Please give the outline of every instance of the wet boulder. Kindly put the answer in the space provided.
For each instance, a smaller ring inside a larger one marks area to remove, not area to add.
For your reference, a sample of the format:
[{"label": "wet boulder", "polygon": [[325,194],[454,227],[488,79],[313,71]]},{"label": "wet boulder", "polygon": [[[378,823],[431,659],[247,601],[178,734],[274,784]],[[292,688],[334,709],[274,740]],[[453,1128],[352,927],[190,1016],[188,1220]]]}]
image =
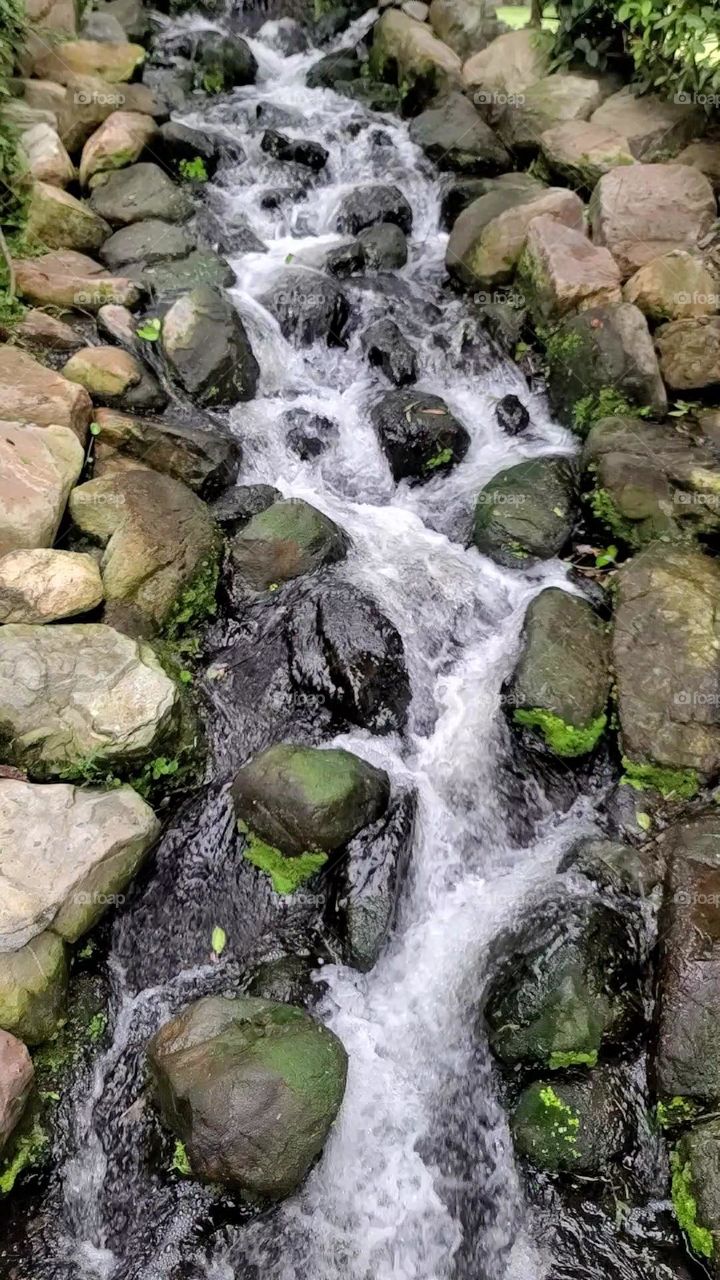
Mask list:
[{"label": "wet boulder", "polygon": [[193,203],[188,193],[176,185],[163,169],[153,163],[137,163],[126,168],[97,175],[90,195],[90,205],[97,214],[113,227],[121,227],[150,219],[160,219],[173,223],[187,222],[193,212]]},{"label": "wet boulder", "polygon": [[306,83],[309,88],[327,88],[341,90],[338,86],[360,79],[362,64],[355,48],[346,48],[326,55],[313,64],[308,71],[306,77]]},{"label": "wet boulder", "polygon": [[682,1136],[675,1150],[671,1153],[672,1191],[673,1207],[677,1221],[693,1254],[702,1259],[704,1272],[717,1277],[720,1245],[720,1122],[716,1116],[706,1122],[697,1124]]},{"label": "wet boulder", "polygon": [[387,379],[397,387],[401,387],[415,381],[416,375],[415,351],[394,321],[386,318],[377,321],[364,332],[361,339],[362,348],[370,364],[381,369]]},{"label": "wet boulder", "polygon": [[365,269],[372,271],[388,271],[401,268],[407,263],[408,255],[407,243],[404,231],[394,222],[384,221],[359,231],[357,242],[361,247]]},{"label": "wet boulder", "polygon": [[68,949],[63,939],[53,931],[48,930],[37,934],[28,942],[14,950],[0,952],[0,1028],[18,1037],[31,1046],[43,1043],[54,1035],[65,1010],[69,976]]},{"label": "wet boulder", "polygon": [[714,780],[720,770],[720,677],[715,655],[720,647],[719,625],[715,603],[720,585],[720,570],[715,560],[692,549],[654,542],[620,569],[613,639],[613,664],[616,675],[620,737],[627,777],[639,787],[647,786],[681,799],[693,795],[701,780]]},{"label": "wet boulder", "polygon": [[515,950],[491,986],[485,1010],[491,1046],[495,1054],[508,1066],[521,1064],[558,1070],[574,1066],[593,1067],[604,1050],[624,1042],[640,1013],[639,944],[632,921],[610,907],[584,899],[563,901],[550,919],[532,925],[528,936]]},{"label": "wet boulder", "polygon": [[334,925],[341,937],[345,962],[361,972],[370,971],[377,961],[394,922],[398,898],[408,869],[414,832],[415,796],[406,793],[391,802],[386,813],[351,840],[335,874],[332,893],[332,912]]},{"label": "wet boulder", "polygon": [[216,527],[205,503],[183,484],[169,476],[143,468],[107,474],[74,489],[69,510],[75,525],[87,536],[105,548],[100,565],[107,604],[129,603],[157,627],[167,623],[189,593],[208,608],[214,601],[214,586],[219,545]]},{"label": "wet boulder", "polygon": [[308,460],[322,455],[338,436],[337,424],[332,420],[308,410],[297,408],[288,411],[281,416],[280,423],[286,430],[287,443],[301,459]]},{"label": "wet boulder", "polygon": [[272,960],[265,961],[256,966],[251,973],[245,992],[250,997],[303,1007],[307,1007],[315,1001],[322,991],[322,984],[312,981],[312,971],[318,963],[312,955],[288,955]]},{"label": "wet boulder", "polygon": [[366,228],[382,223],[391,223],[397,225],[406,235],[410,234],[413,222],[413,216],[411,207],[399,188],[393,185],[378,183],[370,183],[354,187],[342,200],[336,218],[335,227],[338,232],[357,235]]},{"label": "wet boulder", "polygon": [[524,567],[537,561],[559,554],[569,540],[575,517],[577,498],[577,481],[573,461],[567,457],[543,455],[523,462],[499,472],[483,489],[477,498],[471,542],[482,552],[506,567]]},{"label": "wet boulder", "polygon": [[228,154],[240,160],[242,156],[239,146],[223,141],[212,135],[173,120],[165,123],[160,127],[159,136],[153,148],[172,172],[184,180],[204,182],[209,178],[213,177],[224,155]]},{"label": "wet boulder", "polygon": [[495,413],[498,424],[507,435],[514,436],[523,433],[530,424],[530,416],[528,410],[519,398],[513,394],[508,394],[498,401],[495,409]]},{"label": "wet boulder", "polygon": [[51,625],[10,624],[0,628],[0,720],[5,759],[39,778],[81,775],[90,760],[95,774],[133,768],[162,753],[175,731],[178,693],[148,644],[134,640],[103,624],[78,623]]},{"label": "wet boulder", "polygon": [[188,230],[179,225],[164,221],[159,218],[151,218],[119,229],[105,242],[98,255],[110,269],[116,270],[130,266],[149,266],[159,262],[180,259],[186,256],[193,249],[194,239]]},{"label": "wet boulder", "polygon": [[0,1031],[0,1154],[5,1149],[12,1134],[20,1121],[29,1101],[34,1081],[34,1070],[32,1061],[26,1047],[21,1041],[4,1031]]},{"label": "wet boulder", "polygon": [[282,493],[272,486],[264,484],[233,486],[222,491],[211,505],[211,513],[216,523],[227,534],[235,534],[247,524],[253,516],[261,513],[278,501],[282,500]]},{"label": "wet boulder", "polygon": [[211,94],[221,93],[236,87],[255,83],[257,71],[257,62],[246,41],[236,36],[228,36],[214,30],[204,30],[190,38],[194,43],[195,86]]},{"label": "wet boulder", "polygon": [[319,172],[326,166],[329,154],[327,150],[317,142],[301,139],[292,139],[276,130],[267,129],[261,140],[261,150],[279,161],[292,162],[308,167],[314,172]]},{"label": "wet boulder", "polygon": [[286,17],[277,19],[270,19],[264,23],[257,33],[257,39],[261,40],[277,52],[286,57],[307,51],[309,47],[307,35],[300,23],[291,18]]},{"label": "wet boulder", "polygon": [[626,1093],[630,1084],[624,1072],[606,1068],[593,1071],[586,1079],[561,1081],[550,1079],[536,1081],[523,1091],[513,1113],[511,1124],[516,1151],[537,1167],[552,1173],[574,1173],[592,1177],[601,1176],[612,1162],[620,1156],[629,1137]]},{"label": "wet boulder", "polygon": [[720,822],[714,813],[705,813],[669,827],[660,840],[661,848],[669,863],[659,929],[660,957],[656,1013],[657,1037],[654,1064],[655,1089],[662,1099],[687,1098],[699,1103],[715,1102],[720,1095],[720,1047],[717,1036],[717,1023],[720,1010],[720,961],[717,943],[720,933]]},{"label": "wet boulder", "polygon": [[414,115],[436,97],[460,88],[462,64],[457,54],[434,35],[430,26],[419,22],[396,9],[387,9],[374,27],[372,33],[373,41],[370,56],[370,72],[375,79],[398,85],[404,115]]},{"label": "wet boulder", "polygon": [[231,404],[252,399],[255,394],[260,371],[243,324],[227,296],[219,289],[206,285],[199,285],[171,304],[162,321],[161,349],[172,373],[196,403],[205,406]]},{"label": "wet boulder", "polygon": [[584,837],[574,843],[563,857],[558,867],[558,873],[571,871],[585,877],[602,888],[633,897],[641,898],[649,896],[664,878],[664,856],[654,847],[637,847],[617,841],[597,837]]},{"label": "wet boulder", "polygon": [[233,539],[229,553],[234,589],[239,592],[276,590],[280,585],[297,577],[315,572],[324,565],[335,563],[347,554],[348,542],[346,535],[330,518],[301,499],[282,499],[255,515]]},{"label": "wet boulder", "polygon": [[702,173],[692,167],[673,164],[636,164],[609,171],[599,180],[590,202],[590,219],[594,243],[609,248],[625,278],[649,261],[674,249],[695,249],[712,226],[717,215],[717,205],[711,183]]},{"label": "wet boulder", "polygon": [[234,438],[205,423],[200,414],[189,422],[174,422],[166,416],[157,418],[100,408],[95,411],[95,420],[100,429],[95,442],[95,476],[106,474],[127,461],[173,477],[206,499],[234,480],[239,468],[241,457],[240,446]]},{"label": "wet boulder", "polygon": [[652,339],[643,313],[631,303],[593,306],[561,322],[548,342],[548,384],[552,404],[562,421],[585,436],[594,422],[615,413],[631,412],[631,406],[637,404],[663,415],[667,407],[667,397]]},{"label": "wet boulder", "polygon": [[446,250],[446,268],[451,276],[468,289],[481,290],[508,283],[512,279],[526,243],[529,227],[535,218],[545,214],[578,231],[583,231],[584,206],[576,194],[560,188],[535,189],[524,184],[496,184],[492,190],[467,206],[454,223]]},{"label": "wet boulder", "polygon": [[394,390],[385,393],[370,409],[370,419],[379,437],[381,445],[387,457],[393,477],[397,481],[406,478],[418,482],[424,482],[449,469],[464,458],[470,444],[470,436],[466,429],[451,413],[441,398],[431,394],[414,390]]},{"label": "wet boulder", "polygon": [[605,625],[586,601],[559,588],[546,588],[532,601],[525,616],[520,656],[512,677],[508,697],[511,704],[513,722],[540,736],[550,751],[563,757],[582,756],[594,749],[607,724],[606,711],[610,688],[609,641]]},{"label": "wet boulder", "polygon": [[341,1041],[304,1011],[294,1006],[246,997],[208,996],[190,1005],[157,1032],[147,1049],[165,1123],[185,1146],[193,1175],[231,1187],[252,1200],[279,1200],[295,1191],[319,1154],[342,1103],[348,1062]]},{"label": "wet boulder", "polygon": [[410,127],[410,139],[432,160],[442,169],[469,174],[496,174],[512,167],[510,157],[504,145],[481,116],[468,98],[456,92],[429,107],[413,120]]},{"label": "wet boulder", "polygon": [[125,889],[158,834],[161,826],[150,808],[130,786],[106,790],[61,784],[41,786],[9,777],[0,781],[0,830],[2,834],[0,880],[3,890],[0,917],[0,955],[17,951],[48,928],[68,942],[74,942],[99,920],[116,894]]},{"label": "wet boulder", "polygon": [[279,742],[258,755],[238,771],[231,789],[235,814],[250,837],[245,855],[272,875],[274,862],[290,875],[308,858],[314,859],[314,870],[326,863],[327,858],[385,812],[389,803],[390,783],[386,773],[346,750],[313,748]]},{"label": "wet boulder", "polygon": [[259,301],[276,319],[284,336],[300,347],[308,346],[319,340],[325,340],[328,346],[345,346],[344,332],[350,313],[348,298],[334,282],[318,272],[304,268],[285,268]]},{"label": "wet boulder", "polygon": [[202,285],[218,289],[229,287],[235,283],[235,274],[228,262],[213,250],[205,249],[192,250],[185,258],[172,261],[165,260],[141,268],[128,266],[127,271],[157,301],[169,301],[186,292]]}]

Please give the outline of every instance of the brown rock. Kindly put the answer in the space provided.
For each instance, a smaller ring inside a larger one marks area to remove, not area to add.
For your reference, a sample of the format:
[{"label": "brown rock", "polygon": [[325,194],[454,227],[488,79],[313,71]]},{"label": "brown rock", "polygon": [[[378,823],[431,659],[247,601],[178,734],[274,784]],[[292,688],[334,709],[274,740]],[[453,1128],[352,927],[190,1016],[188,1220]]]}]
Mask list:
[{"label": "brown rock", "polygon": [[43,624],[84,614],[97,607],[103,600],[102,580],[97,562],[92,555],[45,548],[16,550],[0,557],[0,623]]},{"label": "brown rock", "polygon": [[27,236],[52,248],[67,248],[83,251],[97,249],[110,234],[110,226],[89,207],[65,191],[42,182],[36,182],[32,188],[27,219]]},{"label": "brown rock", "polygon": [[650,319],[657,321],[681,319],[714,314],[720,310],[720,283],[704,264],[701,258],[684,250],[675,250],[652,260],[638,270],[626,283],[623,290],[624,299],[637,305]]},{"label": "brown rock", "polygon": [[697,167],[711,182],[717,195],[720,194],[720,142],[704,141],[695,141],[677,155],[675,163]]},{"label": "brown rock", "polygon": [[477,90],[488,99],[489,106],[494,98],[500,107],[509,105],[498,100],[498,96],[519,95],[530,85],[535,83],[547,74],[549,67],[549,41],[544,41],[537,32],[527,28],[502,34],[484,49],[467,60],[462,69],[462,79],[467,88]]},{"label": "brown rock", "polygon": [[143,84],[111,84],[97,76],[86,75],[68,77],[66,102],[58,118],[60,136],[71,155],[80,149],[97,127],[115,111],[137,112],[152,116],[161,114],[160,108],[150,88]]},{"label": "brown rock", "polygon": [[94,397],[105,402],[119,399],[134,386],[138,386],[144,371],[138,360],[128,352],[120,348],[108,346],[84,347],[74,354],[63,368],[63,375],[72,382],[79,383]]},{"label": "brown rock", "polygon": [[58,119],[65,105],[67,94],[66,87],[49,80],[31,79],[26,79],[22,81],[23,91],[23,100],[28,107],[53,112]]},{"label": "brown rock", "polygon": [[80,475],[84,460],[84,451],[76,435],[67,426],[37,426],[25,423],[1,422],[0,427],[0,556],[20,548],[46,547],[51,545],[59,527],[70,491]]},{"label": "brown rock", "polygon": [[616,264],[608,250],[593,245],[583,233],[546,215],[534,219],[530,224],[525,248],[519,270],[525,294],[536,317],[546,320],[558,319],[570,311],[621,301],[620,274]]},{"label": "brown rock", "polygon": [[32,1090],[34,1079],[34,1068],[27,1048],[20,1040],[7,1032],[0,1030],[0,1153],[2,1152],[23,1114]]},{"label": "brown rock", "polygon": [[549,188],[538,193],[508,187],[497,189],[475,201],[462,212],[453,227],[446,252],[446,265],[449,272],[470,289],[481,289],[509,282],[512,278],[525,245],[529,226],[536,217],[547,214],[578,231],[583,229],[584,206],[577,195],[564,189]]},{"label": "brown rock", "polygon": [[698,318],[673,321],[661,327],[655,334],[661,371],[666,384],[671,388],[678,391],[699,389],[720,384],[720,316],[703,316]]},{"label": "brown rock", "polygon": [[576,187],[592,190],[602,175],[612,169],[634,163],[628,140],[605,126],[585,120],[571,120],[546,130],[540,137],[541,152],[550,169]]},{"label": "brown rock", "polygon": [[75,169],[69,156],[56,131],[47,124],[38,124],[21,134],[21,147],[27,159],[29,169],[34,179],[63,189],[75,178]]},{"label": "brown rock", "polygon": [[696,247],[699,241],[711,228],[717,215],[717,206],[712,188],[707,178],[689,166],[654,164],[638,164],[609,172],[601,178],[591,198],[590,211],[593,240],[611,250],[625,278],[650,260],[674,249]]},{"label": "brown rock", "polygon": [[35,258],[15,261],[18,291],[28,300],[41,306],[52,305],[96,312],[109,302],[125,306],[134,306],[140,298],[140,290],[136,283],[124,277],[114,277],[93,259],[71,250],[59,250]]},{"label": "brown rock", "polygon": [[64,41],[54,48],[48,47],[34,60],[34,72],[36,76],[67,85],[74,75],[92,75],[97,76],[112,84],[125,82],[131,79],[137,67],[145,59],[145,52],[142,46],[129,43],[98,42],[86,40]]},{"label": "brown rock", "polygon": [[677,102],[650,94],[637,97],[629,86],[609,97],[592,115],[591,122],[609,128],[627,139],[636,158],[648,162],[676,153],[700,131],[703,119],[702,107]]},{"label": "brown rock", "polygon": [[81,185],[87,186],[94,173],[124,167],[135,162],[158,131],[152,116],[128,111],[116,111],[109,116],[90,137],[83,148],[79,174]]},{"label": "brown rock", "polygon": [[12,335],[13,341],[40,351],[54,351],[59,352],[76,350],[84,344],[84,339],[75,332],[69,325],[41,310],[31,308],[13,328],[5,333],[6,338]]},{"label": "brown rock", "polygon": [[92,403],[86,391],[40,363],[27,353],[15,347],[0,346],[0,405],[7,421],[30,423],[37,426],[58,426],[70,428],[83,444],[92,415]]}]

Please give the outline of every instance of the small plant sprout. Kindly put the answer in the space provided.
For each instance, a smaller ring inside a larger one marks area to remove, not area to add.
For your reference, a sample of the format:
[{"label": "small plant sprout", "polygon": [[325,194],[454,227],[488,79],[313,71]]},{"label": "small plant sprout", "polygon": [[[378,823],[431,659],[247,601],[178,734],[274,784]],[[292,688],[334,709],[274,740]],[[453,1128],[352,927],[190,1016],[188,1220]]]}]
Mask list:
[{"label": "small plant sprout", "polygon": [[216,925],[213,929],[211,937],[211,944],[214,955],[217,959],[220,957],[225,948],[227,940],[226,934],[222,927]]},{"label": "small plant sprout", "polygon": [[179,162],[179,173],[185,181],[203,183],[208,181],[208,174],[206,166],[203,160],[200,156],[196,156],[191,160],[184,159]]},{"label": "small plant sprout", "polygon": [[636,820],[639,827],[646,832],[650,830],[652,822],[650,815],[646,812],[640,811],[636,813]]},{"label": "small plant sprout", "polygon": [[618,548],[614,545],[610,545],[603,551],[596,555],[595,562],[597,568],[606,568],[607,566],[616,564],[616,560],[618,552]]},{"label": "small plant sprout", "polygon": [[92,421],[89,428],[91,435],[96,437],[101,434],[101,427],[99,423]]},{"label": "small plant sprout", "polygon": [[137,336],[146,341],[153,342],[159,340],[161,329],[161,320],[158,318],[153,318],[145,321],[136,329]]}]

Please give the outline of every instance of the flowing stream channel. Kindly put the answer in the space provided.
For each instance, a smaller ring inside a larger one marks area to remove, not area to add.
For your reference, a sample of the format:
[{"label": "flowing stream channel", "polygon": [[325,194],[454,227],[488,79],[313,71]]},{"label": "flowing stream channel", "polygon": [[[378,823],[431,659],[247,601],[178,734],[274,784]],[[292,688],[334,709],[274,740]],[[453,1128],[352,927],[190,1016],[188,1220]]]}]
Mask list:
[{"label": "flowing stream channel", "polygon": [[[530,455],[574,451],[575,445],[514,366],[492,346],[468,307],[447,288],[438,175],[409,140],[406,123],[304,83],[319,50],[284,57],[253,37],[258,83],[184,117],[185,123],[239,142],[246,160],[223,170],[206,193],[216,216],[228,226],[244,215],[269,249],[231,259],[237,278],[231,292],[263,371],[257,398],[234,409],[230,423],[244,446],[243,483],[269,483],[320,508],[348,532],[352,549],[333,573],[371,595],[401,633],[413,692],[407,733],[378,736],[362,730],[323,738],[324,745],[344,745],[388,771],[395,786],[415,789],[417,808],[412,859],[392,937],[368,975],[331,962],[316,970],[323,993],[315,1011],[342,1039],[351,1061],[345,1103],[322,1157],[299,1194],[267,1215],[242,1217],[221,1195],[162,1170],[145,1090],[144,1045],[158,1025],[192,997],[232,989],[278,928],[292,934],[294,907],[273,905],[256,872],[231,855],[233,832],[226,786],[242,760],[289,731],[277,708],[240,706],[237,683],[226,687],[211,643],[198,680],[211,748],[206,784],[173,818],[150,866],[106,931],[110,1016],[105,1043],[61,1107],[58,1169],[40,1207],[31,1199],[22,1244],[10,1255],[12,1280],[493,1280],[660,1277],[617,1251],[609,1261],[597,1240],[584,1264],[566,1269],[553,1260],[521,1188],[497,1078],[477,1014],[488,975],[522,919],[573,891],[554,868],[573,838],[594,829],[593,803],[572,793],[565,804],[552,803],[531,773],[523,774],[502,709],[502,685],[511,670],[526,606],[543,586],[568,584],[564,563],[507,572],[465,545],[478,490],[500,469]],[[374,180],[399,185],[415,214],[407,266],[399,272],[342,281],[353,311],[348,347],[292,348],[258,299],[285,263],[313,266],[337,242],[333,221],[341,198],[354,186]],[[459,467],[420,486],[395,484],[368,418],[367,408],[387,384],[361,353],[360,334],[372,319],[393,316],[416,351],[419,389],[441,395],[472,436],[471,448]],[[262,195],[284,182],[283,166],[259,149],[263,128],[276,125],[292,136],[317,140],[330,152],[327,168],[299,195],[268,209]],[[288,446],[278,420],[289,408],[311,409],[338,424],[336,438],[321,456],[304,462]],[[531,428],[519,439],[506,436],[495,421],[495,402],[509,392],[518,395],[530,412]],[[218,963],[210,962],[208,939],[215,924],[225,927],[229,945]],[[370,24],[370,14],[335,43],[347,45]]]}]

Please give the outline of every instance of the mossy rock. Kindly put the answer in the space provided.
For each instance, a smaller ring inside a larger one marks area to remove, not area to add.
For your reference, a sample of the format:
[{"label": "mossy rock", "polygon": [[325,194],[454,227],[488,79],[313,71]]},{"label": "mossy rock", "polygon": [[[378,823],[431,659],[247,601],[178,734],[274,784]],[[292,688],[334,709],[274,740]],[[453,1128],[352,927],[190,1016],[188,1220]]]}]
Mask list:
[{"label": "mossy rock", "polygon": [[15,952],[0,953],[0,1027],[32,1046],[48,1040],[55,1031],[64,1011],[68,982],[68,965],[66,945],[62,938],[50,931],[44,931]]},{"label": "mossy rock", "polygon": [[253,516],[233,540],[230,547],[230,565],[237,590],[256,591],[276,590],[278,586],[297,577],[314,572],[324,565],[334,563],[345,557],[349,544],[346,534],[328,517],[301,499],[285,499],[275,503]]},{"label": "mossy rock", "polygon": [[472,540],[477,549],[506,567],[523,567],[560,553],[570,537],[575,517],[577,481],[573,461],[566,457],[543,456],[530,459],[500,472],[482,490],[476,502]]},{"label": "mossy rock", "polygon": [[552,1173],[569,1172],[598,1177],[621,1152],[627,1137],[621,1090],[628,1087],[628,1081],[615,1072],[606,1069],[593,1071],[587,1079],[567,1081],[547,1080],[534,1082],[521,1094],[512,1118],[512,1129],[516,1150],[538,1167]]},{"label": "mossy rock", "polygon": [[714,1119],[692,1128],[680,1141],[671,1156],[671,1196],[676,1219],[692,1252],[710,1266],[713,1275],[718,1275],[718,1249],[720,1245],[720,1121]]}]

